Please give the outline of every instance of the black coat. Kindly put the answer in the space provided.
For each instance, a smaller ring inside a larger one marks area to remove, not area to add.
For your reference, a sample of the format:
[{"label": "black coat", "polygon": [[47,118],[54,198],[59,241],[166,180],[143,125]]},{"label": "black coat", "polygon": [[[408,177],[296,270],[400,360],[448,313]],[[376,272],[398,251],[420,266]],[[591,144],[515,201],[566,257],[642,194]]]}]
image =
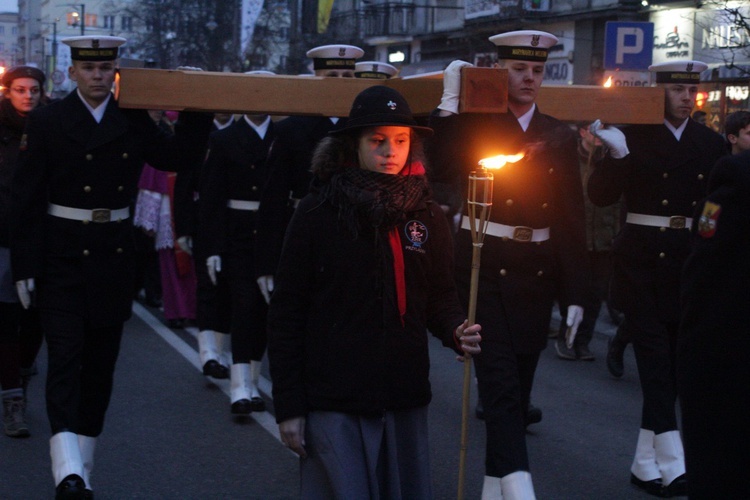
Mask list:
[{"label": "black coat", "polygon": [[198,238],[207,255],[251,255],[254,249],[255,231],[257,212],[231,209],[227,207],[228,200],[260,201],[261,192],[268,176],[267,154],[274,135],[274,123],[270,124],[265,136],[262,140],[243,117],[229,127],[211,134],[208,154],[203,169],[200,190],[200,218]]},{"label": "black coat", "polygon": [[0,246],[9,247],[10,228],[9,211],[11,200],[11,181],[17,166],[20,140],[23,133],[23,124],[18,122],[21,118],[12,116],[15,111],[7,98],[0,105]]},{"label": "black coat", "polygon": [[698,205],[693,225],[691,253],[687,259],[682,274],[682,314],[677,355],[677,380],[682,410],[683,432],[691,498],[747,498],[747,485],[744,476],[738,472],[750,469],[750,434],[744,409],[750,407],[750,331],[747,314],[750,309],[750,260],[747,253],[750,248],[750,151],[738,155],[728,156],[719,161],[712,172],[706,200]]},{"label": "black coat", "polygon": [[36,278],[39,306],[64,310],[88,319],[92,328],[121,324],[129,317],[133,291],[133,252],[132,217],[121,222],[87,223],[47,215],[48,203],[82,209],[110,208],[117,209],[129,206],[136,193],[138,177],[145,161],[157,168],[177,170],[204,153],[211,117],[185,114],[185,126],[177,126],[177,136],[171,136],[160,130],[143,110],[121,110],[114,99],[110,99],[101,122],[97,124],[75,91],[64,99],[32,112],[28,119],[26,144],[22,144],[21,164],[13,182],[11,255],[15,280]]},{"label": "black coat", "polygon": [[[431,400],[427,328],[447,346],[457,350],[453,331],[466,318],[458,302],[451,271],[452,261],[451,238],[447,223],[439,207],[424,204],[406,215],[397,225],[403,247],[407,305],[403,326],[400,321],[395,291],[392,253],[385,233],[363,229],[355,240],[339,222],[338,211],[312,193],[304,198],[295,212],[286,237],[268,315],[269,355],[276,420],[280,422],[315,410],[372,415],[387,410],[415,408],[428,404]],[[422,242],[410,240],[408,228],[416,221],[422,224]]]},{"label": "black coat", "polygon": [[[697,204],[705,195],[708,178],[714,163],[727,152],[723,139],[709,128],[689,120],[679,142],[665,125],[636,125],[623,129],[630,154],[622,159],[605,158],[591,174],[587,187],[590,200],[598,206],[610,205],[623,197],[628,212],[660,216],[691,216]],[[638,308],[643,299],[641,291],[645,288],[653,290],[658,302],[657,307],[667,320],[677,322],[679,313],[679,273],[689,251],[690,230],[668,229],[624,223],[613,244],[614,273],[612,290],[614,305],[626,313]]]},{"label": "black coat", "polygon": [[[436,130],[429,153],[433,182],[444,188],[452,186],[455,194],[442,202],[466,196],[466,187],[469,171],[476,168],[479,160],[500,154],[513,154],[526,151],[524,159],[494,172],[494,190],[490,221],[512,226],[525,226],[538,229],[550,227],[550,240],[539,243],[519,243],[488,235],[485,239],[481,257],[478,314],[487,335],[496,329],[482,313],[503,317],[503,330],[509,328],[517,352],[537,352],[545,347],[553,302],[559,289],[561,303],[583,305],[588,276],[582,185],[579,168],[576,136],[568,126],[536,110],[525,134],[513,114],[464,114],[447,117],[432,117],[431,126]],[[456,238],[456,277],[462,295],[467,301],[472,257],[471,231],[460,229]]]},{"label": "black coat", "polygon": [[301,200],[308,192],[312,177],[310,170],[313,151],[320,140],[327,136],[328,132],[343,125],[346,120],[340,119],[335,125],[328,117],[311,117],[293,116],[276,123],[276,137],[272,145],[268,160],[269,176],[262,193],[257,229],[256,276],[275,275],[286,229],[294,209],[295,202],[289,199]]}]

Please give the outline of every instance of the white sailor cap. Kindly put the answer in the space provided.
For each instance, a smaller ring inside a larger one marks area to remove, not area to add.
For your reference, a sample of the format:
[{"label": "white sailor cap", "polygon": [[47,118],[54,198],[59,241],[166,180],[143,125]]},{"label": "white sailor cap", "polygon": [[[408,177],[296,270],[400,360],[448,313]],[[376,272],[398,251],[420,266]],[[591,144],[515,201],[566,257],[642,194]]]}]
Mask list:
[{"label": "white sailor cap", "polygon": [[649,66],[648,70],[656,74],[656,83],[666,83],[697,84],[700,82],[700,76],[701,72],[707,69],[708,65],[704,62],[692,60],[679,60],[656,64]]},{"label": "white sailor cap", "polygon": [[118,59],[118,47],[128,42],[125,38],[113,36],[86,35],[88,36],[82,36],[68,37],[60,40],[71,48],[71,60],[88,61],[105,61]]},{"label": "white sailor cap", "polygon": [[365,52],[360,48],[352,45],[334,44],[312,48],[306,53],[307,57],[313,59],[315,70],[342,69],[354,69],[355,65],[355,60],[363,56]]},{"label": "white sailor cap", "polygon": [[364,61],[355,63],[355,69],[354,74],[356,78],[383,79],[388,79],[394,76],[398,73],[398,69],[392,65],[384,62],[372,61]]},{"label": "white sailor cap", "polygon": [[546,32],[534,30],[519,30],[495,35],[489,38],[492,43],[496,45],[499,59],[509,59],[531,61],[545,62],[550,48],[558,43],[558,38],[551,34]]}]

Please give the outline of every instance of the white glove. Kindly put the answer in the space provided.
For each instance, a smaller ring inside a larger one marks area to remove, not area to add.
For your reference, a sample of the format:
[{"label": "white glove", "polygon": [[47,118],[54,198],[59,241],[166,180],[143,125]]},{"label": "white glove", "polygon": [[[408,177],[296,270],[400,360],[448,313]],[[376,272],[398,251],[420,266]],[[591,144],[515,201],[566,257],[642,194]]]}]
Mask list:
[{"label": "white glove", "polygon": [[267,304],[270,303],[270,298],[272,293],[274,289],[274,279],[272,275],[266,275],[258,278],[257,282],[261,292]]},{"label": "white glove", "polygon": [[623,158],[629,154],[629,150],[627,146],[626,139],[623,133],[618,129],[614,127],[604,128],[600,120],[598,119],[590,125],[589,128],[590,133],[597,137],[609,148],[612,158],[619,159]]},{"label": "white glove", "polygon": [[566,334],[566,344],[568,348],[572,348],[573,346],[576,335],[583,318],[583,307],[576,305],[571,305],[567,307],[567,313],[566,324],[568,327]]},{"label": "white glove", "polygon": [[180,249],[186,253],[192,256],[192,250],[193,244],[191,236],[182,236],[177,239],[176,243],[180,248]]},{"label": "white glove", "polygon": [[208,275],[212,283],[215,285],[217,284],[217,273],[221,272],[221,257],[217,255],[213,255],[208,257],[206,261]]},{"label": "white glove", "polygon": [[27,278],[29,279],[21,280],[16,282],[16,288],[18,297],[21,304],[24,309],[28,309],[32,303],[31,296],[35,289],[35,283],[34,278]]},{"label": "white glove", "polygon": [[444,89],[440,105],[437,108],[454,114],[458,114],[460,90],[461,86],[461,68],[466,67],[472,67],[473,65],[467,62],[459,60],[455,60],[450,63],[444,71],[443,80],[443,85]]}]

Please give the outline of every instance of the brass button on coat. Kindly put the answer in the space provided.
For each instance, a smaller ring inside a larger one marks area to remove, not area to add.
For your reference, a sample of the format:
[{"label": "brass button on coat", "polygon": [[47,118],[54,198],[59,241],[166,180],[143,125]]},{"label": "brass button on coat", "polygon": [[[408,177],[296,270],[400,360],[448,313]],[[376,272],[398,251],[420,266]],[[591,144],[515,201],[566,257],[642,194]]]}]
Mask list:
[{"label": "brass button on coat", "polygon": [[93,159],[93,155],[91,154],[87,154],[85,157],[85,158],[87,161],[91,161]]},{"label": "brass button on coat", "polygon": [[87,186],[89,185],[85,186],[84,185],[83,191],[87,193],[91,192],[92,189],[91,186]]},{"label": "brass button on coat", "polygon": [[84,251],[83,249],[83,256],[89,256],[90,254],[89,250],[85,249]]},{"label": "brass button on coat", "polygon": [[508,206],[512,206],[514,202],[513,201],[512,199],[508,199],[507,201],[506,199],[506,205]]},{"label": "brass button on coat", "polygon": [[669,204],[668,200],[664,199],[661,203],[663,206],[667,206]]},{"label": "brass button on coat", "polygon": [[128,159],[128,153],[123,153],[122,158],[124,159]]},{"label": "brass button on coat", "polygon": [[500,273],[501,276],[505,276],[507,275],[507,271],[505,269],[501,269],[499,273]]},{"label": "brass button on coat", "polygon": [[660,258],[664,258],[665,257],[665,253],[663,252],[662,251],[659,255]]}]

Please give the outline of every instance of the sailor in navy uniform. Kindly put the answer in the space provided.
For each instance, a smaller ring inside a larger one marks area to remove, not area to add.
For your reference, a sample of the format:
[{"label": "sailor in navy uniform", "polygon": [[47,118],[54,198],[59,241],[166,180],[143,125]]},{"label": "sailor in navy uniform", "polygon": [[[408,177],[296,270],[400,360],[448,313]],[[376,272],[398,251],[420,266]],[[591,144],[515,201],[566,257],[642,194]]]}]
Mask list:
[{"label": "sailor in navy uniform", "polygon": [[[541,410],[529,411],[534,374],[541,351],[546,347],[550,317],[557,289],[562,290],[561,302],[568,306],[566,321],[571,331],[569,342],[571,346],[583,313],[582,306],[588,276],[583,195],[577,152],[577,138],[567,125],[541,112],[535,103],[549,49],[557,43],[557,37],[542,31],[514,31],[489,38],[497,47],[499,65],[509,71],[508,112],[500,114],[459,114],[460,68],[470,64],[462,61],[453,61],[445,71],[443,99],[429,122],[436,134],[428,149],[433,184],[439,202],[450,214],[459,212],[469,172],[477,167],[479,160],[499,155],[525,154],[521,160],[494,171],[493,203],[488,230],[484,242],[478,289],[477,322],[483,325],[483,352],[475,358],[479,397],[483,405],[487,436],[483,498],[533,498],[534,494],[525,439],[525,426],[541,419]],[[468,217],[464,215],[456,237],[456,278],[461,299],[468,303],[473,249]]]},{"label": "sailor in navy uniform", "polygon": [[[267,154],[274,137],[274,125],[268,115],[244,115],[230,127],[212,134],[209,143],[209,149],[201,177],[199,231],[198,236],[208,255],[204,263],[213,286],[227,287],[230,300],[228,305],[232,360],[230,371],[230,397],[232,414],[247,415],[252,411],[265,411],[265,403],[259,391],[260,368],[267,344],[266,329],[267,305],[256,281],[254,271],[256,221],[262,190],[268,176]],[[249,74],[274,74],[269,72],[254,71]]]},{"label": "sailor in navy uniform", "polygon": [[[312,178],[310,168],[313,150],[320,140],[327,136],[328,132],[344,125],[346,120],[336,117],[292,116],[277,123],[276,134],[269,156],[269,178],[262,192],[258,219],[256,245],[256,278],[267,303],[273,290],[273,279],[281,252],[284,235],[291,216],[300,199],[307,195]],[[365,53],[356,46],[335,44],[316,47],[307,52],[307,57],[312,59],[315,76],[354,78],[355,61]]]},{"label": "sailor in navy uniform", "polygon": [[697,204],[705,195],[711,169],[719,158],[726,154],[726,148],[720,135],[690,119],[702,73],[708,66],[700,61],[675,61],[650,66],[657,83],[665,89],[665,119],[663,124],[630,126],[620,131],[615,128],[603,128],[598,120],[589,128],[609,148],[609,153],[591,174],[587,188],[591,201],[598,206],[608,206],[623,196],[628,210],[625,221],[613,244],[612,299],[615,307],[624,313],[632,338],[643,396],[643,409],[630,479],[632,484],[652,495],[661,496],[686,495],[687,484],[683,447],[676,420],[675,351],[680,315],[680,272],[690,250],[691,216]]},{"label": "sailor in navy uniform", "polygon": [[398,74],[398,69],[392,65],[384,62],[374,61],[360,61],[355,64],[354,74],[355,78],[363,78],[385,80],[394,77]]},{"label": "sailor in navy uniform", "polygon": [[71,47],[70,77],[79,87],[65,98],[30,113],[21,149],[21,164],[13,182],[11,255],[19,298],[26,307],[35,297],[48,347],[47,410],[53,436],[49,444],[57,498],[82,498],[91,495],[90,481],[96,438],[101,434],[109,401],[124,322],[130,317],[134,274],[134,244],[129,204],[135,196],[138,177],[144,162],[163,169],[175,169],[203,156],[210,126],[210,116],[185,114],[185,123],[178,127],[176,136],[170,136],[157,127],[144,110],[121,110],[110,92],[115,77],[118,48],[126,39],[106,36],[80,36],[61,40]]}]

